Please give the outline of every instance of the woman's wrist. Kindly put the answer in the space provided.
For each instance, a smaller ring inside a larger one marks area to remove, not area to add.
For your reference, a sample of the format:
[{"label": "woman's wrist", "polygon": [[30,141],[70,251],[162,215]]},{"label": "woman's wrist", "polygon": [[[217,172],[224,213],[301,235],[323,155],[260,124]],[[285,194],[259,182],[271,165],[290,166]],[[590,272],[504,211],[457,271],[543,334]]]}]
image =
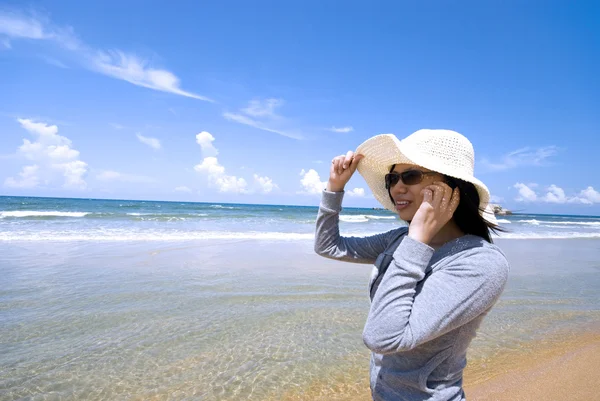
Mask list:
[{"label": "woman's wrist", "polygon": [[328,182],[326,188],[327,191],[332,192],[343,192],[344,190],[344,185],[335,184],[330,182]]}]

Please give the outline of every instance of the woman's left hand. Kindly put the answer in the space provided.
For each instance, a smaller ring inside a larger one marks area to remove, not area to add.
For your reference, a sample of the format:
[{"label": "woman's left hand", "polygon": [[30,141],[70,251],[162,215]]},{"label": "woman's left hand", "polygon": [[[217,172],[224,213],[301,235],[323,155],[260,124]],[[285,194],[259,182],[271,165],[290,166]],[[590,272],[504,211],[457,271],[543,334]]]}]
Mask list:
[{"label": "woman's left hand", "polygon": [[423,200],[419,208],[410,223],[408,236],[425,244],[429,244],[442,227],[444,227],[452,217],[460,201],[460,193],[458,188],[453,189],[445,183],[440,181],[424,187],[421,193]]}]

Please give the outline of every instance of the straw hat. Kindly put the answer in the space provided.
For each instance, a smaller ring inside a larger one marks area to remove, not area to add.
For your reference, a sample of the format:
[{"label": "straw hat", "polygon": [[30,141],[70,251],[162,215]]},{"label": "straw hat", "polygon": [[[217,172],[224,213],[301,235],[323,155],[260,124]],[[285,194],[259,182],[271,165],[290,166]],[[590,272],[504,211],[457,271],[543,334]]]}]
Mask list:
[{"label": "straw hat", "polygon": [[474,177],[474,148],[468,139],[457,132],[449,130],[439,130],[423,129],[415,132],[401,141],[392,134],[377,135],[365,141],[357,149],[355,153],[365,155],[356,168],[363,177],[377,200],[387,209],[396,212],[395,206],[390,199],[385,186],[384,178],[393,164],[414,164],[438,172],[447,176],[457,178],[474,184],[478,192],[480,200],[480,214],[488,221],[497,224],[494,214],[489,204],[490,194],[488,188],[479,180]]}]

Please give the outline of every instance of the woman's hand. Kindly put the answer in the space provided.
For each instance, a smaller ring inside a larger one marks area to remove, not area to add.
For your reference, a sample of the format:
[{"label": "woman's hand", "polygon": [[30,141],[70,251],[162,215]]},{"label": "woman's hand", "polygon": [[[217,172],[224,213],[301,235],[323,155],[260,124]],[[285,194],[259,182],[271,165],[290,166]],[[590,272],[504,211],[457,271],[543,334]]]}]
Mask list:
[{"label": "woman's hand", "polygon": [[355,154],[351,151],[348,151],[346,155],[342,155],[335,157],[332,161],[329,180],[327,186],[327,190],[333,192],[341,192],[356,170],[358,163],[363,157],[363,155]]},{"label": "woman's hand", "polygon": [[408,236],[425,244],[429,244],[434,237],[440,230],[452,217],[460,201],[460,193],[458,188],[452,189],[446,183],[440,182],[436,182],[425,187],[421,192],[423,200],[419,208],[410,223]]}]

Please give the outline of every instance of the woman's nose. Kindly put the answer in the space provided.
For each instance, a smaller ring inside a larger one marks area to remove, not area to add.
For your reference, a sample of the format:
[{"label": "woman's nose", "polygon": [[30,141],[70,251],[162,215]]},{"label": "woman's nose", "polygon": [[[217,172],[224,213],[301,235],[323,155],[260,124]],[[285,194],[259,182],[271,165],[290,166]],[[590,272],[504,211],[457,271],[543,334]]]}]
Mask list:
[{"label": "woman's nose", "polygon": [[397,183],[390,188],[390,192],[402,193],[406,193],[408,189],[408,188],[400,179]]}]

